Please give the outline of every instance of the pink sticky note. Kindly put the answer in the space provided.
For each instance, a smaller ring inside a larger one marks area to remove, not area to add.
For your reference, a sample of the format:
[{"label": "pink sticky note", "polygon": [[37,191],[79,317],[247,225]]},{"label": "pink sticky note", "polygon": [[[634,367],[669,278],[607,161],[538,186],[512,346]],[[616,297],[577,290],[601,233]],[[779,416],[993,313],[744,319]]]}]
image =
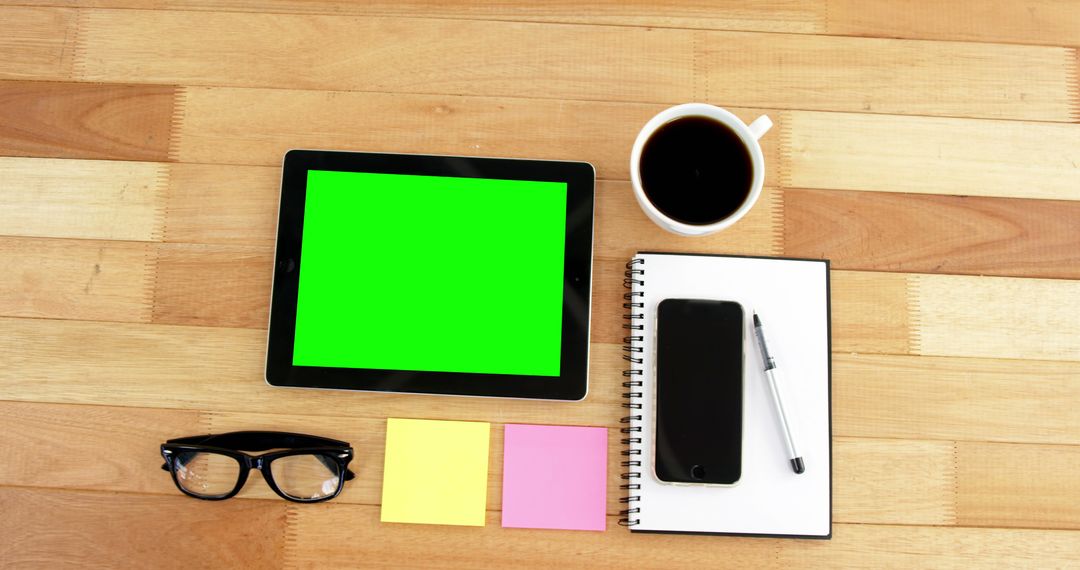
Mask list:
[{"label": "pink sticky note", "polygon": [[606,530],[607,428],[510,424],[505,426],[503,480],[502,527],[586,530]]}]

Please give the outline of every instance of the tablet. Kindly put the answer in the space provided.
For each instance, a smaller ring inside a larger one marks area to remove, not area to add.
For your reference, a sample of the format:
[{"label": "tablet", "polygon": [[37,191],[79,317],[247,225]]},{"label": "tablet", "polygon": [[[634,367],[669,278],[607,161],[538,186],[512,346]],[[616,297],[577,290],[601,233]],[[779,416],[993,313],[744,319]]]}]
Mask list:
[{"label": "tablet", "polygon": [[293,150],[284,158],[265,380],[275,386],[566,400],[582,400],[587,390],[595,170],[587,163],[531,160]]}]

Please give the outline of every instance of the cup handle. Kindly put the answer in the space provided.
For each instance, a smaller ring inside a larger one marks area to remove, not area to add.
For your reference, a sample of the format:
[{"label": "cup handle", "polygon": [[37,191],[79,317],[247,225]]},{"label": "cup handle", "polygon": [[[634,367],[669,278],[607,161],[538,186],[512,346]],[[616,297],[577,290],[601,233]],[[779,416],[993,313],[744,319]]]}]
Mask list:
[{"label": "cup handle", "polygon": [[767,115],[762,115],[753,121],[748,127],[749,130],[755,139],[759,139],[773,127],[773,123]]}]

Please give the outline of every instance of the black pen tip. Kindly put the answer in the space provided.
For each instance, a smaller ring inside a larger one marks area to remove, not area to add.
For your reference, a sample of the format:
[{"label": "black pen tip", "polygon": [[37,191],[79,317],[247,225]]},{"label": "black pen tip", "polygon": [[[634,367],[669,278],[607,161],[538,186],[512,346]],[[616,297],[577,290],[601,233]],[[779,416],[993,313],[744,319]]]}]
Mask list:
[{"label": "black pen tip", "polygon": [[761,321],[755,311],[753,315],[754,326],[756,327],[761,326]]},{"label": "black pen tip", "polygon": [[796,474],[802,474],[805,470],[804,461],[802,457],[797,457],[790,460],[793,469]]}]

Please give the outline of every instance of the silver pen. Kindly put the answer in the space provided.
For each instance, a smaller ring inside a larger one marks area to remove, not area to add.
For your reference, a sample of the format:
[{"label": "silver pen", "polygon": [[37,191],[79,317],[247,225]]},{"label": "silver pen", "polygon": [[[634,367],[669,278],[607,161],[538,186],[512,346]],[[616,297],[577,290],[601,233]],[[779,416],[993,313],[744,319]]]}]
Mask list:
[{"label": "silver pen", "polygon": [[801,474],[806,470],[803,458],[798,451],[789,424],[780,389],[775,376],[776,364],[774,359],[770,354],[767,348],[763,325],[755,311],[753,317],[755,333],[772,397],[783,434],[791,466],[796,474]]}]

